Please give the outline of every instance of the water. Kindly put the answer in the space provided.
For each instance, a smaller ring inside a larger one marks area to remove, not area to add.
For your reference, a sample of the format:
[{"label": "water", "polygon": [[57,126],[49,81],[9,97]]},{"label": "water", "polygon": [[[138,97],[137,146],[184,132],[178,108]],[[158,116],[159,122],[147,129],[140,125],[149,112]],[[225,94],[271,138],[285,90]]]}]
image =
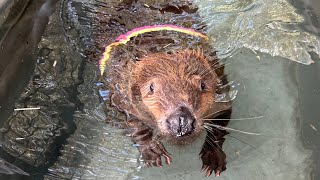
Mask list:
[{"label": "water", "polygon": [[[221,179],[317,179],[319,163],[318,139],[319,123],[317,119],[317,108],[319,104],[319,87],[318,83],[319,56],[308,51],[313,50],[319,54],[319,25],[317,12],[314,8],[317,2],[277,1],[266,3],[262,1],[208,1],[196,1],[202,18],[209,28],[208,32],[215,48],[219,49],[227,65],[226,70],[231,80],[235,81],[238,91],[237,97],[233,102],[233,118],[261,117],[256,119],[241,121],[231,121],[229,127],[236,129],[263,134],[258,136],[239,133],[231,131],[224,145],[228,163],[226,171],[222,173]],[[173,156],[173,164],[160,168],[145,168],[139,160],[139,153],[128,138],[117,128],[111,127],[104,122],[105,116],[97,89],[96,79],[98,75],[96,64],[87,62],[98,59],[103,46],[111,41],[111,37],[104,34],[105,15],[115,16],[116,11],[102,11],[118,0],[108,4],[101,1],[75,1],[58,1],[56,11],[51,15],[49,23],[38,46],[37,64],[30,82],[20,97],[15,103],[14,107],[41,107],[40,110],[14,112],[9,118],[1,119],[3,142],[1,153],[2,157],[31,174],[30,179],[60,179],[64,178],[83,179],[158,179],[205,179],[204,174],[200,172],[201,163],[198,156],[204,136],[195,143],[185,148],[178,148],[165,143],[167,149]],[[115,18],[114,23],[115,33],[128,31],[124,25],[127,21]],[[192,17],[194,21],[199,21],[197,17],[182,14],[171,22],[184,24],[180,19]],[[312,59],[315,63],[308,66],[299,64],[293,61],[309,64]],[[258,17],[251,17],[257,11],[261,12]],[[194,28],[201,28],[202,24],[194,24]],[[27,76],[18,80],[28,81]],[[163,23],[169,19],[158,19]],[[143,26],[149,22],[141,22]],[[1,116],[9,113],[5,112]]]},{"label": "water", "polygon": [[208,32],[214,40],[214,46],[221,54],[229,56],[231,51],[240,47],[244,47],[273,55],[274,56],[281,56],[300,63],[309,64],[313,62],[308,52],[313,51],[319,54],[319,50],[320,44],[319,39],[316,35],[308,33],[309,32],[299,31],[298,25],[304,21],[304,17],[297,13],[294,7],[285,0],[275,1],[271,0],[267,1],[256,0],[240,1],[217,1],[213,3],[209,0],[207,1],[195,1],[199,6],[200,10],[200,14],[204,17],[204,21],[208,24]]}]

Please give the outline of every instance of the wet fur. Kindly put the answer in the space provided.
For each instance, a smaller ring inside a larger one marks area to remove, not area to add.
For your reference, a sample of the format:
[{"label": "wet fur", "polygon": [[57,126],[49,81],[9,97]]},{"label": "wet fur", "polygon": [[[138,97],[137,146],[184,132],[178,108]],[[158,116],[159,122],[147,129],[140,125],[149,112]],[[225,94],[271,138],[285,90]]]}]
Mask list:
[{"label": "wet fur", "polygon": [[[171,53],[153,53],[134,61],[127,57],[124,57],[121,62],[117,62],[117,65],[108,69],[106,77],[114,77],[110,79],[111,89],[111,104],[127,114],[127,120],[131,135],[134,142],[140,146],[138,147],[147,166],[162,166],[161,161],[161,156],[165,157],[167,163],[171,164],[171,158],[162,145],[161,140],[166,140],[172,143],[181,145],[191,143],[206,129],[207,135],[205,143],[199,155],[203,161],[203,170],[207,170],[207,177],[214,170],[218,176],[225,168],[225,160],[226,156],[222,150],[222,145],[224,141],[224,136],[228,132],[221,130],[205,128],[203,118],[222,116],[226,119],[225,113],[230,116],[230,103],[216,103],[214,98],[218,90],[218,86],[222,83],[219,78],[221,68],[215,69],[218,60],[215,56],[209,60],[200,49],[196,50],[186,49]],[[164,124],[165,119],[182,104],[191,110],[196,119],[196,127],[194,132],[189,136],[178,139],[172,136],[166,129]],[[200,81],[204,81],[206,85],[206,89],[200,92]],[[206,121],[206,123],[215,123],[225,126],[228,121],[222,121],[210,122]],[[149,88],[152,82],[155,86],[155,92],[151,95]]]},{"label": "wet fur", "polygon": [[[183,144],[195,138],[192,136],[197,136],[203,131],[201,117],[214,104],[214,100],[212,94],[215,94],[216,85],[218,84],[218,79],[216,74],[210,71],[204,73],[204,70],[210,68],[210,66],[200,50],[184,50],[186,51],[177,52],[173,54],[159,53],[148,56],[139,61],[133,75],[136,80],[134,87],[138,89],[133,90],[141,93],[137,100],[142,102],[147,106],[150,113],[153,117],[151,124],[158,129],[162,136],[176,144]],[[186,138],[177,140],[176,138],[171,137],[164,126],[166,118],[181,105],[185,106],[191,109],[196,119],[198,119],[196,128],[194,133]],[[206,82],[206,88],[205,92],[200,92],[200,82],[201,80]],[[149,90],[149,86],[152,82],[155,87],[155,93],[150,95]]]}]

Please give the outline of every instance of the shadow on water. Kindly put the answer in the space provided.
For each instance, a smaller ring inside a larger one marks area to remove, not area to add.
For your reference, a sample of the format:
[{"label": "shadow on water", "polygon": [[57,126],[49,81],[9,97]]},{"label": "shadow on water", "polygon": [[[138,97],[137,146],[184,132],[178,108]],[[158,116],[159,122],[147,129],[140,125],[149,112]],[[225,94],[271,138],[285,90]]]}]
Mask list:
[{"label": "shadow on water", "polygon": [[[311,53],[311,57],[316,63],[311,66],[299,66],[291,72],[295,72],[295,74],[291,76],[296,77],[297,82],[297,86],[299,90],[299,104],[300,116],[299,116],[301,127],[301,138],[304,145],[309,149],[314,150],[311,158],[313,161],[312,171],[311,171],[313,179],[320,179],[320,150],[319,152],[320,145],[319,140],[320,136],[316,127],[320,127],[319,119],[318,114],[318,107],[320,107],[320,88],[319,84],[320,76],[319,70],[320,66],[320,59],[318,54]],[[316,0],[303,1],[295,0],[297,1],[291,0],[291,2],[305,18],[305,20],[300,26],[300,28],[313,34],[320,37],[320,12],[318,11],[320,8],[320,2]]]},{"label": "shadow on water", "polygon": [[320,126],[318,114],[318,107],[320,107],[320,88],[318,83],[320,79],[319,69],[320,67],[320,61],[319,57],[315,57],[316,61],[317,61],[314,65],[306,67],[299,67],[296,74],[298,81],[299,94],[301,94],[300,100],[299,102],[301,114],[300,117],[302,141],[305,146],[313,150],[312,158],[314,164],[312,170],[312,176],[316,179],[320,179],[320,173],[319,169],[320,165],[320,154],[319,150],[320,146],[319,139],[320,137],[318,128],[314,128]]},{"label": "shadow on water", "polygon": [[[134,2],[130,0],[122,1],[122,7],[115,9],[111,4],[119,4],[118,0],[101,1],[93,0],[51,0],[27,1],[0,1],[0,9],[5,20],[0,19],[0,58],[0,118],[1,143],[0,154],[2,158],[27,172],[32,176],[0,175],[0,179],[88,179],[92,178],[145,179],[149,178],[162,179],[198,179],[204,177],[199,173],[201,165],[198,156],[201,140],[188,148],[182,149],[169,146],[169,152],[177,154],[172,165],[161,168],[144,169],[137,159],[139,154],[128,138],[122,136],[121,131],[110,127],[104,123],[106,117],[103,113],[95,83],[98,71],[94,63],[89,63],[85,60],[96,61],[100,56],[105,45],[113,41],[113,37],[135,27],[149,25],[154,14],[166,14],[158,19],[159,23],[173,23],[201,30],[204,26],[196,14],[198,7],[185,5],[167,4],[163,1],[141,1],[127,10],[126,6]],[[228,137],[224,148],[228,155],[228,169],[220,179],[285,179],[319,179],[320,155],[318,142],[320,127],[317,114],[320,100],[319,73],[319,56],[312,52],[312,59],[316,62],[308,67],[288,60],[244,48],[234,50],[231,46],[227,48],[222,45],[228,56],[225,61],[229,64],[226,69],[231,79],[239,83],[239,94],[234,103],[233,118],[263,116],[262,120],[253,121],[231,122],[230,127],[262,133],[267,136],[249,136],[232,132],[230,135],[239,139]],[[306,20],[293,27],[319,37],[319,15],[320,4],[315,0],[306,1],[292,0],[290,2]],[[209,25],[221,22],[225,19],[213,19],[211,15],[213,7],[207,5],[204,1],[196,1],[202,16]],[[237,39],[246,47],[263,48],[265,44],[260,42],[249,44],[243,36]],[[220,15],[227,12],[227,7],[236,8],[241,5],[231,1],[225,6],[221,0]],[[42,107],[35,111],[13,111],[13,108]],[[229,36],[221,33],[216,42],[227,40]],[[263,52],[278,53],[277,49],[265,48]],[[260,7],[249,7],[242,12],[250,12]],[[231,39],[226,45],[240,46]],[[133,14],[129,13],[138,13],[134,18],[122,18]],[[135,18],[139,19],[135,23],[129,22]],[[232,22],[228,21],[226,28],[230,27]],[[242,19],[236,25],[246,22]],[[218,34],[212,30],[208,34]],[[251,36],[252,41],[259,38]],[[249,25],[255,24],[248,19]],[[106,115],[115,117],[114,113]],[[139,21],[142,17],[148,20]]]}]

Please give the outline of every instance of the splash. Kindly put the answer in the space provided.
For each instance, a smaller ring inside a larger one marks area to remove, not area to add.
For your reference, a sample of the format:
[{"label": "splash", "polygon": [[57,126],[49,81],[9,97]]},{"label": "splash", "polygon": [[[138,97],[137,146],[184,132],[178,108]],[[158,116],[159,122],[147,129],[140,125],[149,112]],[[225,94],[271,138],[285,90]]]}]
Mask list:
[{"label": "splash", "polygon": [[103,75],[106,65],[107,62],[110,57],[112,49],[116,46],[120,45],[121,44],[126,44],[131,38],[144,33],[151,32],[159,31],[163,30],[180,32],[183,33],[203,38],[203,39],[208,40],[207,36],[201,33],[189,28],[179,27],[180,26],[171,25],[165,24],[167,25],[161,25],[145,26],[137,28],[134,29],[126,33],[121,35],[116,38],[116,42],[114,42],[107,46],[106,47],[102,57],[99,61],[99,64],[100,74]]}]

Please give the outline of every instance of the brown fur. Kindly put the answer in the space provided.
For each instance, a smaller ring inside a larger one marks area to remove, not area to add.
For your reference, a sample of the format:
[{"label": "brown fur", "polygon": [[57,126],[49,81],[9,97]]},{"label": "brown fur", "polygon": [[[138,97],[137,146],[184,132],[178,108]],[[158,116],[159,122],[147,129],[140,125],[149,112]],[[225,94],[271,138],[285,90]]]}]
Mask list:
[{"label": "brown fur", "polygon": [[[196,130],[193,136],[198,135],[202,130],[203,123],[200,118],[209,110],[214,103],[214,97],[218,80],[217,76],[211,68],[207,60],[203,55],[201,51],[186,50],[172,54],[160,53],[150,55],[142,59],[137,64],[133,72],[133,77],[135,84],[135,91],[141,91],[141,96],[139,98],[147,108],[149,113],[154,117],[150,123],[150,124],[155,125],[163,137],[169,137],[169,134],[164,127],[165,120],[180,104],[190,108],[197,120]],[[202,92],[200,88],[200,82],[203,81],[206,85],[206,89]],[[150,94],[149,87],[153,82],[155,90],[154,94]],[[192,137],[189,137],[185,140],[192,140]],[[178,143],[186,143],[180,140]],[[171,141],[176,139],[170,138]]]},{"label": "brown fur", "polygon": [[[217,64],[217,58],[207,59],[202,50],[193,50],[188,49],[170,53],[153,53],[141,58],[137,61],[133,61],[123,54],[119,54],[121,61],[113,62],[110,64],[117,64],[108,69],[107,76],[112,77],[109,82],[111,89],[111,103],[127,115],[129,128],[131,126],[131,135],[134,142],[139,145],[139,149],[143,158],[148,166],[161,166],[161,156],[165,157],[168,164],[171,162],[171,158],[161,143],[161,139],[165,139],[175,144],[184,144],[192,142],[200,133],[204,131],[203,123],[203,118],[211,114],[215,115],[219,112],[230,109],[230,103],[215,103],[215,97],[220,81],[216,72],[224,73],[214,69]],[[207,169],[207,175],[210,175],[213,170],[218,174],[225,169],[225,155],[221,148],[224,140],[223,136],[228,132],[221,130],[209,131],[204,145],[200,155],[203,161],[203,169]],[[195,119],[195,126],[194,131],[190,135],[178,138],[169,133],[166,124],[166,120],[170,114],[174,113],[181,106],[187,107]],[[201,82],[205,84],[205,89],[201,89]],[[151,83],[154,89],[152,94],[150,90]],[[220,125],[226,125],[226,122],[220,122]]]}]

